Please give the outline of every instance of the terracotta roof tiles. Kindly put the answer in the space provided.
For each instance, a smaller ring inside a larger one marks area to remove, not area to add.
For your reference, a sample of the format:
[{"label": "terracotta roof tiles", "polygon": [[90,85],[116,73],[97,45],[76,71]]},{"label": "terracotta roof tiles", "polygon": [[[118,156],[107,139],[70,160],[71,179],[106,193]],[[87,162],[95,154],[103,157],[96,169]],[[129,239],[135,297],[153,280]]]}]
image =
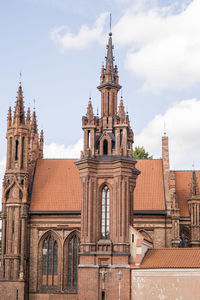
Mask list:
[{"label": "terracotta roof tiles", "polygon": [[200,248],[164,248],[162,249],[149,249],[143,260],[142,265],[141,263],[140,268],[147,269],[168,268],[200,268],[200,259],[199,261],[200,253]]},{"label": "terracotta roof tiles", "polygon": [[[40,159],[37,163],[33,186],[30,210],[33,211],[81,211],[81,183],[78,170],[74,163],[76,159]],[[134,210],[165,210],[163,182],[162,167],[162,160],[138,160],[137,167],[142,173],[138,176],[134,198]]]},{"label": "terracotta roof tiles", "polygon": [[[190,195],[190,185],[192,181],[192,171],[173,171],[175,172],[176,192],[177,199],[179,208],[180,208],[180,215],[183,217],[187,217],[189,216],[189,212],[188,205],[187,201]],[[197,181],[200,188],[200,171],[196,171]]]},{"label": "terracotta roof tiles", "polygon": [[136,183],[136,187],[134,193],[134,210],[165,210],[164,188],[163,184],[162,159],[153,159],[151,160],[138,160],[136,167],[142,172],[138,177]]},{"label": "terracotta roof tiles", "polygon": [[37,163],[35,175],[31,200],[30,211],[74,211],[81,210],[81,182],[77,168],[74,164],[75,160],[71,159],[40,159]]}]

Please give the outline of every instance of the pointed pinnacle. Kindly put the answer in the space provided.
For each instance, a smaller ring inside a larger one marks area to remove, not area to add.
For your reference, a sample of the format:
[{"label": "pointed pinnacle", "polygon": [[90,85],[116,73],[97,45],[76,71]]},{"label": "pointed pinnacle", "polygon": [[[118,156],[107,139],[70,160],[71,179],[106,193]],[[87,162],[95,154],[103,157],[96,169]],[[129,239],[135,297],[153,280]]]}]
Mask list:
[{"label": "pointed pinnacle", "polygon": [[37,120],[35,111],[33,111],[32,119],[31,126],[31,131],[33,134],[37,134],[38,132],[37,124]]},{"label": "pointed pinnacle", "polygon": [[15,107],[14,118],[14,124],[17,120],[17,123],[21,124],[25,124],[25,120],[24,105],[23,94],[21,85],[20,84],[18,90],[17,94],[17,98]]},{"label": "pointed pinnacle", "polygon": [[121,118],[125,118],[125,111],[123,102],[123,98],[121,96],[119,107],[118,116]]},{"label": "pointed pinnacle", "polygon": [[12,122],[12,113],[11,106],[9,106],[7,118],[7,125],[10,126],[11,126]]},{"label": "pointed pinnacle", "polygon": [[88,120],[92,120],[94,116],[93,111],[92,103],[91,100],[89,100],[87,110],[86,117],[87,115]]},{"label": "pointed pinnacle", "polygon": [[192,179],[190,191],[191,195],[192,196],[190,197],[195,196],[199,195],[199,190],[196,176],[196,172],[194,170],[192,173]]}]

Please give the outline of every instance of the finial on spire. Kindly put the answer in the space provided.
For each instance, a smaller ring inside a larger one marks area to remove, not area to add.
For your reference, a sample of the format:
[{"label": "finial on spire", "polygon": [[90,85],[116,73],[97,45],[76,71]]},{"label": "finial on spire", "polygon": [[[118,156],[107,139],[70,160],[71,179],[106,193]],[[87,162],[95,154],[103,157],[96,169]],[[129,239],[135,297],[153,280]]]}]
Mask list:
[{"label": "finial on spire", "polygon": [[34,105],[33,110],[35,110],[37,108],[35,107],[36,101],[34,97],[33,101]]},{"label": "finial on spire", "polygon": [[166,136],[166,124],[164,120],[164,136]]},{"label": "finial on spire", "polygon": [[111,31],[112,25],[112,14],[110,12],[110,31],[109,35],[112,35]]},{"label": "finial on spire", "polygon": [[21,87],[22,81],[22,74],[20,70],[19,75],[19,84]]}]

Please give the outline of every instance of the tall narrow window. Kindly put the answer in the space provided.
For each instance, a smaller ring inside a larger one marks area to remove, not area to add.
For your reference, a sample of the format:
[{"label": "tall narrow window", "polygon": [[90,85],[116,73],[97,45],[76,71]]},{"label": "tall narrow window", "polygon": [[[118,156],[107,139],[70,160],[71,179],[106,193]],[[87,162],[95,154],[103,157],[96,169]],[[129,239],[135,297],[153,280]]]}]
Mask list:
[{"label": "tall narrow window", "polygon": [[44,240],[42,248],[42,286],[54,287],[58,285],[58,246],[57,242],[51,234],[50,235],[49,234],[45,240]]},{"label": "tall narrow window", "polygon": [[105,186],[102,191],[102,203],[101,210],[102,208],[101,221],[101,235],[103,239],[108,239],[110,235],[110,215],[110,197],[109,188],[106,186]]},{"label": "tall narrow window", "polygon": [[9,144],[9,169],[11,169],[12,165],[12,137],[10,137]]},{"label": "tall narrow window", "polygon": [[108,153],[108,143],[106,139],[103,141],[103,155],[107,155]]},{"label": "tall narrow window", "polygon": [[122,136],[123,131],[124,130],[120,129],[120,147],[122,144],[122,140],[123,134]]},{"label": "tall narrow window", "polygon": [[18,158],[18,148],[19,144],[18,140],[16,140],[15,145],[15,159],[17,162]]},{"label": "tall narrow window", "polygon": [[75,291],[77,290],[78,280],[78,260],[79,246],[80,242],[78,237],[75,235],[73,235],[69,240],[65,248],[65,253],[67,254],[65,260],[66,276],[65,282],[65,286],[68,290]]},{"label": "tall narrow window", "polygon": [[88,143],[88,148],[90,148],[90,130],[88,130],[88,142],[87,145]]},{"label": "tall narrow window", "polygon": [[24,143],[25,139],[26,138],[22,137],[22,146],[21,159],[21,168],[25,167],[24,166]]}]

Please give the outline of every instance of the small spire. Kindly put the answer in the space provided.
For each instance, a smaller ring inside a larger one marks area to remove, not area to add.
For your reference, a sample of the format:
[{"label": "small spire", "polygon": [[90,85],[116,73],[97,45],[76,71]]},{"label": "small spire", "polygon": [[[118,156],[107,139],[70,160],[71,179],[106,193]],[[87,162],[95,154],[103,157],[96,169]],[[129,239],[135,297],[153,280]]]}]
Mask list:
[{"label": "small spire", "polygon": [[190,190],[191,197],[195,196],[199,196],[199,191],[196,175],[196,173],[193,169],[192,176],[192,180]]},{"label": "small spire", "polygon": [[94,116],[93,112],[92,101],[91,103],[91,98],[90,96],[88,103],[87,111],[86,115],[88,119],[88,120],[92,120]]},{"label": "small spire", "polygon": [[125,111],[123,101],[122,95],[121,97],[119,106],[118,117],[119,115],[120,119],[123,118],[121,119],[125,118]]},{"label": "small spire", "polygon": [[34,109],[32,116],[31,129],[32,134],[38,134],[37,122],[36,113]]},{"label": "small spire", "polygon": [[7,127],[10,127],[12,124],[12,113],[11,106],[9,106],[7,118]]},{"label": "small spire", "polygon": [[31,120],[31,113],[30,108],[29,106],[27,110],[26,121],[26,125],[30,126]]},{"label": "small spire", "polygon": [[43,152],[44,138],[44,134],[43,130],[41,130],[40,135],[40,142],[39,149],[40,151],[39,158],[43,158]]},{"label": "small spire", "polygon": [[23,93],[21,85],[20,84],[18,90],[17,94],[17,98],[15,107],[14,118],[14,124],[25,124],[25,119],[24,106]]}]

